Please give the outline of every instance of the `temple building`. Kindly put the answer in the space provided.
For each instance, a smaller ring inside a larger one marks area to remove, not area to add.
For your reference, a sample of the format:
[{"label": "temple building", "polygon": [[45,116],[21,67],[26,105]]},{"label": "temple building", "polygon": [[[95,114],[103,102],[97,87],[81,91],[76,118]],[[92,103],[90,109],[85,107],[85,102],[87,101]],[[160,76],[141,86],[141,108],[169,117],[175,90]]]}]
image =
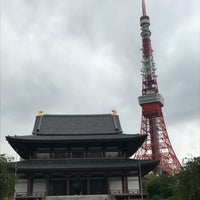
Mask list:
[{"label": "temple building", "polygon": [[42,200],[49,199],[56,196],[57,200],[61,195],[64,198],[76,196],[77,200],[79,196],[90,195],[101,195],[102,200],[111,198],[119,200],[141,198],[141,195],[145,195],[141,187],[141,177],[154,169],[158,165],[159,161],[147,160],[137,160],[130,158],[145,141],[147,135],[131,134],[124,134],[121,127],[119,117],[115,111],[111,114],[79,115],[51,115],[40,112],[36,118],[34,127],[31,135],[17,136],[6,136],[7,140],[14,150],[18,153],[21,158],[16,164],[16,172],[18,176],[18,181],[16,185],[16,193],[15,200],[35,199]]}]

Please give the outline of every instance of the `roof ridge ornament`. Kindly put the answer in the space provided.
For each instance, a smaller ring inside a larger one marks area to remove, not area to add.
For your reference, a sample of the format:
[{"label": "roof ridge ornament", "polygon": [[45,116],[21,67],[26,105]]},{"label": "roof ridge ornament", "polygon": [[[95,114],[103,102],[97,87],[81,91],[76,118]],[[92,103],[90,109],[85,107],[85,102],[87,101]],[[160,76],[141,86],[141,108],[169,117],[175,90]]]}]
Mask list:
[{"label": "roof ridge ornament", "polygon": [[39,110],[37,114],[37,116],[43,116],[44,114],[43,115],[43,110]]},{"label": "roof ridge ornament", "polygon": [[117,112],[114,108],[112,111],[113,116],[117,116]]},{"label": "roof ridge ornament", "polygon": [[112,111],[113,115],[114,124],[116,132],[118,129],[118,125],[116,120],[117,112],[117,111],[113,109]]}]

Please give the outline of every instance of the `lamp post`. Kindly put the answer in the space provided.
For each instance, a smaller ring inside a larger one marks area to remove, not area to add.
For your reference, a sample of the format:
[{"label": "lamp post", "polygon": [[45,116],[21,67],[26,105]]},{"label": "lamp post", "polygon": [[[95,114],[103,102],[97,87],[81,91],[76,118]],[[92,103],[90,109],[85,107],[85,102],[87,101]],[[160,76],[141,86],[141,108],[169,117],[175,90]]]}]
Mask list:
[{"label": "lamp post", "polygon": [[142,178],[141,171],[141,167],[140,156],[139,159],[139,178],[140,182],[139,180],[140,186],[141,199],[143,199],[143,191]]}]

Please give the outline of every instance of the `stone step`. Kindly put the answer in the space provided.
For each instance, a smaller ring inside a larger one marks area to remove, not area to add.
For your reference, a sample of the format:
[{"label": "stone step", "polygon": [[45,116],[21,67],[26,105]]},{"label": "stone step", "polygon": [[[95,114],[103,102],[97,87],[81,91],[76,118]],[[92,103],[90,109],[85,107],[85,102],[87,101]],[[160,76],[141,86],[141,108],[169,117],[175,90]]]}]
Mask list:
[{"label": "stone step", "polygon": [[46,200],[111,200],[110,196],[108,195],[75,195],[73,196],[48,196],[47,195]]}]

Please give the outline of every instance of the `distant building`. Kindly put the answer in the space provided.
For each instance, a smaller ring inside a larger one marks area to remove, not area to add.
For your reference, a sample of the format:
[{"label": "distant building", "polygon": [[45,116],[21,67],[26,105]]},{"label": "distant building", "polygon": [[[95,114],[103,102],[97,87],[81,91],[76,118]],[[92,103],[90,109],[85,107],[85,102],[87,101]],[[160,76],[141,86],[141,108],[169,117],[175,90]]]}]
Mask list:
[{"label": "distant building", "polygon": [[131,197],[141,197],[141,193],[140,182],[141,176],[145,175],[156,167],[159,161],[147,160],[137,160],[129,158],[133,155],[146,139],[146,135],[132,134],[123,134],[118,115],[114,112],[113,114],[91,115],[44,115],[41,113],[36,118],[32,135],[20,136],[7,136],[6,138],[9,143],[22,159],[17,164],[17,174],[19,178],[16,187],[16,200],[27,199],[51,199],[51,196],[63,196],[84,195],[110,195],[117,199],[127,199]]}]

